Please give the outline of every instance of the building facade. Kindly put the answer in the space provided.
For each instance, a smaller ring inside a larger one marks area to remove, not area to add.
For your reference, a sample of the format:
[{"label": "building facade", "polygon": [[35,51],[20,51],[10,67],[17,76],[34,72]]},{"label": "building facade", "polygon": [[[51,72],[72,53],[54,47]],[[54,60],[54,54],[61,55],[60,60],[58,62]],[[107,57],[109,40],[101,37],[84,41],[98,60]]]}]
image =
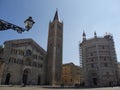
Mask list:
[{"label": "building facade", "polygon": [[46,51],[43,49],[35,42],[31,39],[17,39],[19,40],[15,40],[5,41],[4,46],[1,50],[0,53],[2,54],[0,60],[0,84],[7,84],[5,85],[14,84],[18,85],[22,84],[35,85],[45,84],[45,64],[46,55]]},{"label": "building facade", "polygon": [[72,63],[66,63],[68,64],[63,64],[62,67],[62,84],[69,86],[79,85],[83,83],[83,81],[82,68],[79,66],[75,65]]},{"label": "building facade", "polygon": [[4,69],[2,69],[4,65],[3,54],[3,45],[1,45],[0,48],[0,83],[1,85],[1,81],[2,77],[1,78],[3,70]]},{"label": "building facade", "polygon": [[118,62],[118,83],[120,86],[120,62]]},{"label": "building facade", "polygon": [[47,69],[47,84],[52,85],[59,85],[61,84],[61,80],[62,64],[62,56],[63,40],[63,22],[60,22],[58,15],[58,11],[56,11],[53,21],[49,23],[49,29],[48,38],[47,53],[47,63],[46,61]]},{"label": "building facade", "polygon": [[87,86],[109,86],[115,84],[116,84],[118,78],[117,73],[117,61],[115,49],[114,45],[113,36],[109,34],[107,34],[103,37],[97,37],[96,32],[94,34],[94,38],[88,39],[86,39],[86,35],[84,31],[83,36],[83,40],[79,45],[80,53],[80,57],[82,58],[80,58],[82,65],[84,74],[85,84]]}]

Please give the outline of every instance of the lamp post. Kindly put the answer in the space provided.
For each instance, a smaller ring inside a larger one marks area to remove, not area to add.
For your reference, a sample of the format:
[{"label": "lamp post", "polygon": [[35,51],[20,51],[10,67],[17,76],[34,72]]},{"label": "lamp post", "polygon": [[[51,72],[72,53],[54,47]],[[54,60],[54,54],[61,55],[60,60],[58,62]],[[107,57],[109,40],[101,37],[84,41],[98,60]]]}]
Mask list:
[{"label": "lamp post", "polygon": [[23,28],[8,22],[0,19],[0,31],[3,31],[11,29],[17,31],[19,33],[21,33],[25,31],[29,31],[32,27],[35,22],[33,21],[32,17],[30,17],[24,21],[25,25],[25,28]]}]

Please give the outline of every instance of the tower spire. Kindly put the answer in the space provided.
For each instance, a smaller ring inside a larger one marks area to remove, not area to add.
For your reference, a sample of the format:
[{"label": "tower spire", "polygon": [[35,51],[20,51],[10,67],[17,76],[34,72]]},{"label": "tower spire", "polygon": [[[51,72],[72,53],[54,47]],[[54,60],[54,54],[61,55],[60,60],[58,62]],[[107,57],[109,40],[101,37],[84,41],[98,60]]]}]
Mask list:
[{"label": "tower spire", "polygon": [[86,36],[85,32],[83,30],[83,37]]},{"label": "tower spire", "polygon": [[96,30],[94,33],[94,37],[97,38]]},{"label": "tower spire", "polygon": [[56,9],[55,15],[52,22],[49,23],[48,39],[47,52],[47,57],[46,64],[47,62],[47,67],[46,74],[47,72],[46,79],[46,83],[48,83],[50,85],[59,85],[61,84],[61,80],[62,66],[62,56],[63,40],[63,24],[64,23],[60,22],[59,23],[58,12]]},{"label": "tower spire", "polygon": [[83,41],[86,40],[86,35],[83,29]]},{"label": "tower spire", "polygon": [[55,15],[53,21],[58,20],[59,22],[58,11],[59,10],[56,10]]}]

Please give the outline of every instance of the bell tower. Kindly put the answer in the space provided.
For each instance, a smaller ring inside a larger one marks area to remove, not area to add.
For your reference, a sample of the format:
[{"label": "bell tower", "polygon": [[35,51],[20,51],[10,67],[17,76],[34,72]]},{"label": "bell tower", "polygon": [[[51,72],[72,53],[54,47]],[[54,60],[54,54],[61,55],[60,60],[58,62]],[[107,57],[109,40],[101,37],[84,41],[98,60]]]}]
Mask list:
[{"label": "bell tower", "polygon": [[50,20],[49,25],[48,39],[47,50],[47,75],[46,80],[47,78],[47,84],[52,85],[59,85],[61,84],[61,80],[62,66],[62,56],[63,40],[63,22],[60,22],[58,15],[58,11],[56,9],[55,15],[52,22]]}]

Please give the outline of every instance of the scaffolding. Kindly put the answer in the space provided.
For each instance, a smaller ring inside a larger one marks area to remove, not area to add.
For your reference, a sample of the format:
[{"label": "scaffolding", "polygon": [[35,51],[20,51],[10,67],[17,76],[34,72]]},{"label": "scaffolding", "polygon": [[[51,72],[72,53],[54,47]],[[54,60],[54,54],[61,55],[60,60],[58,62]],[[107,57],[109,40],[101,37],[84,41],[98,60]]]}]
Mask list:
[{"label": "scaffolding", "polygon": [[82,67],[82,62],[83,58],[82,60],[82,54],[81,43],[79,41],[79,57],[80,63],[80,67]]}]

